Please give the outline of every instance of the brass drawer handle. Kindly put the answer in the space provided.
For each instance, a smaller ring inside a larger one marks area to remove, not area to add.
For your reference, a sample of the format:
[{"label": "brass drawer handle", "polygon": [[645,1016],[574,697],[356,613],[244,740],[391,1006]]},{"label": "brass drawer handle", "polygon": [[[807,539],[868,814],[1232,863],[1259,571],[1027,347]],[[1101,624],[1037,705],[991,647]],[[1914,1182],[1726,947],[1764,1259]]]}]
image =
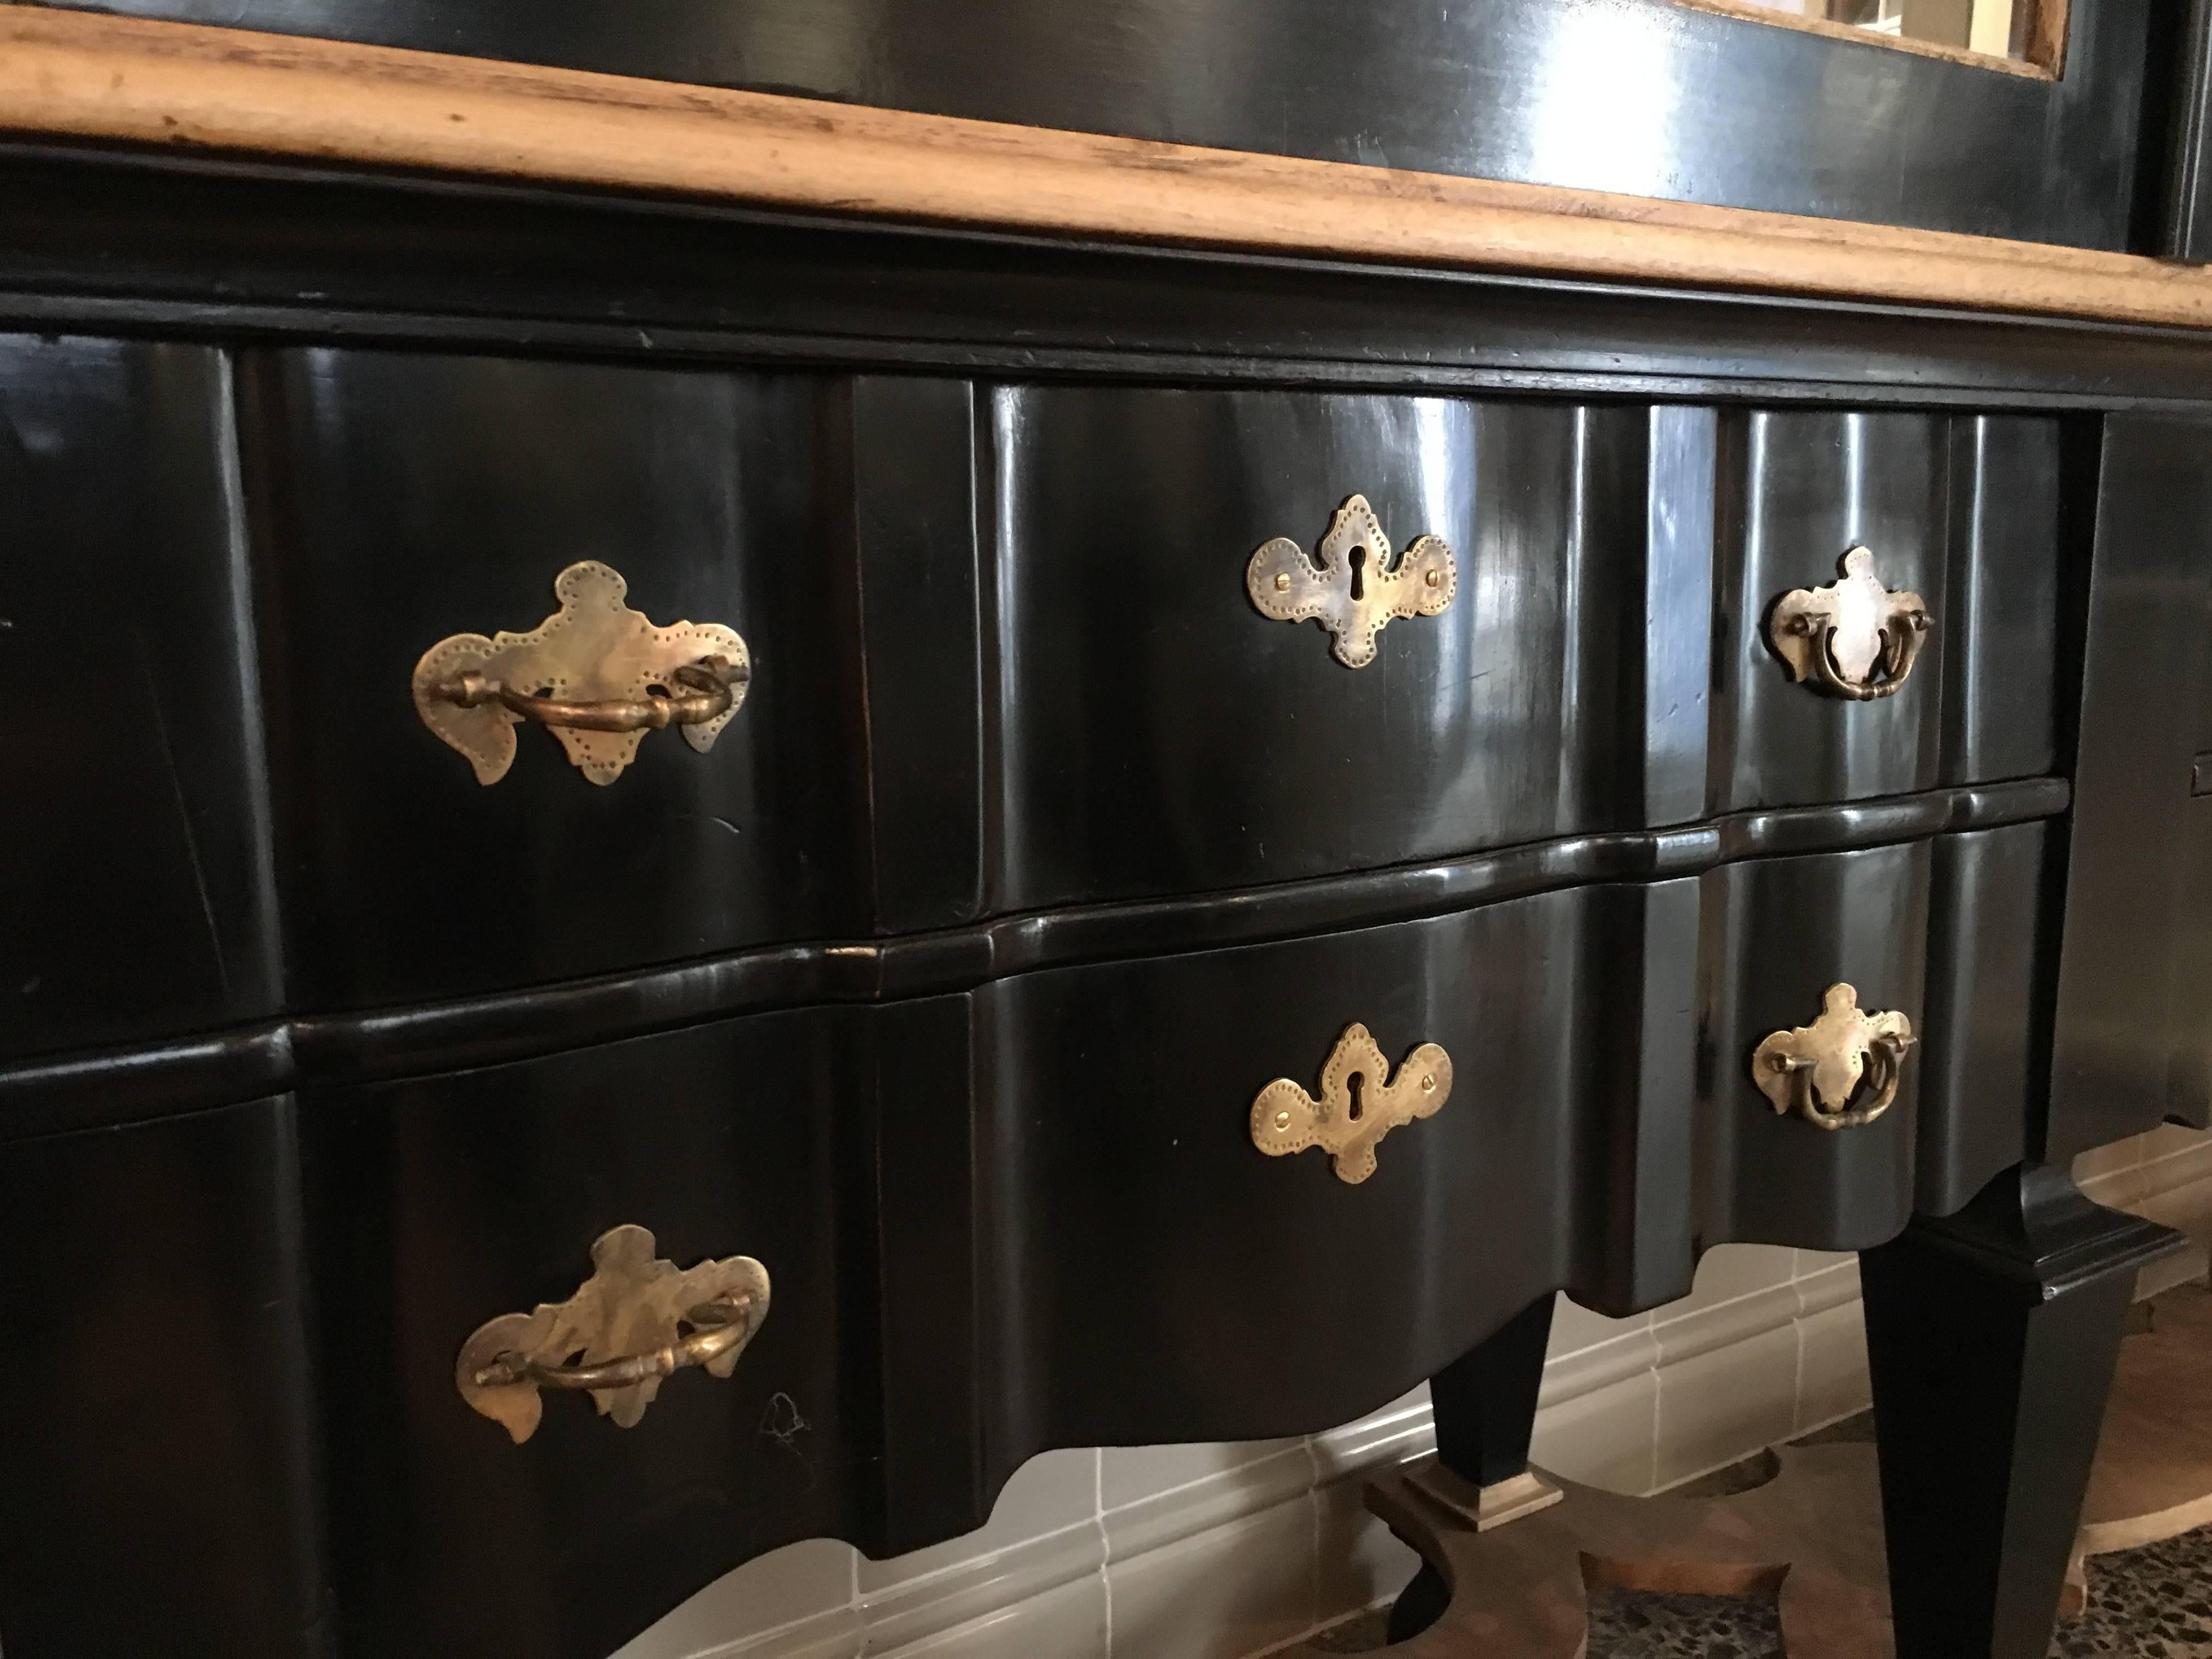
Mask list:
[{"label": "brass drawer handle", "polygon": [[1364,1182],[1376,1169],[1376,1145],[1394,1127],[1437,1113],[1449,1097],[1453,1079],[1452,1060],[1441,1046],[1430,1042],[1413,1049],[1392,1079],[1387,1058],[1363,1024],[1354,1023],[1339,1038],[1322,1069],[1321,1095],[1317,1099],[1291,1079],[1277,1079],[1260,1091],[1250,1109],[1250,1134],[1259,1150],[1271,1156],[1286,1156],[1317,1145],[1329,1152],[1336,1176],[1351,1185]]},{"label": "brass drawer handle", "polygon": [[668,678],[686,687],[691,695],[581,702],[570,702],[526,693],[470,669],[433,685],[432,695],[466,709],[496,701],[520,715],[550,726],[611,732],[635,732],[702,724],[719,719],[732,709],[739,671],[720,656],[711,656],[676,668]]},{"label": "brass drawer handle", "polygon": [[1905,686],[1933,619],[1917,593],[1886,589],[1875,573],[1872,551],[1855,545],[1842,556],[1838,580],[1817,588],[1793,590],[1778,601],[1768,623],[1769,640],[1800,684],[1812,678],[1834,693],[1852,701],[1872,701],[1893,696]]},{"label": "brass drawer handle", "polygon": [[525,719],[546,726],[589,781],[609,784],[632,763],[643,732],[676,726],[693,750],[705,753],[744,701],[750,679],[750,654],[741,636],[724,624],[681,623],[660,629],[624,603],[628,584],[621,574],[598,561],[582,561],[565,568],[554,582],[561,608],[527,634],[453,635],[425,652],[413,672],[413,696],[418,714],[432,732],[469,760],[480,784],[489,786],[506,775],[515,754],[514,726]]},{"label": "brass drawer handle", "polygon": [[532,1437],[541,1419],[540,1389],[588,1391],[599,1412],[623,1428],[636,1425],[666,1376],[694,1366],[726,1379],[768,1315],[770,1297],[767,1269],[749,1256],[707,1261],[684,1271],[656,1256],[653,1234],[641,1226],[624,1224],[604,1233],[591,1248],[596,1271],[567,1302],[490,1319],[470,1336],[456,1358],[456,1386],[471,1407],[505,1426],[517,1444]]},{"label": "brass drawer handle", "polygon": [[[1812,1025],[1771,1034],[1759,1046],[1753,1057],[1753,1079],[1779,1115],[1793,1111],[1824,1129],[1834,1130],[1865,1125],[1880,1117],[1893,1103],[1899,1084],[1903,1060],[1916,1041],[1909,1018],[1899,1012],[1861,1011],[1854,986],[1838,982],[1825,992],[1823,1011]],[[1854,1109],[1849,1105],[1863,1082],[1875,1092],[1868,1104]]]},{"label": "brass drawer handle", "polygon": [[1358,668],[1374,659],[1376,634],[1394,618],[1438,615],[1449,606],[1456,592],[1456,563],[1452,550],[1441,538],[1425,533],[1395,562],[1392,547],[1367,499],[1355,493],[1337,510],[1317,550],[1318,565],[1287,537],[1271,539],[1254,552],[1247,566],[1247,589],[1252,602],[1263,615],[1283,622],[1319,619],[1333,637],[1333,654],[1347,667]]}]

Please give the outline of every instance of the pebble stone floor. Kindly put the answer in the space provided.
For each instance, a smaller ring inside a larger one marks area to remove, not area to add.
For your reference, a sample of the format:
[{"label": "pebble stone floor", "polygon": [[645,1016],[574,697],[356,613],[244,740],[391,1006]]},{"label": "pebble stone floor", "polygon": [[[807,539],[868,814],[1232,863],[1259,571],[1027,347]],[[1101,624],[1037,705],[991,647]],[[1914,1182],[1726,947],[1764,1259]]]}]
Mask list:
[{"label": "pebble stone floor", "polygon": [[[2081,1618],[2060,1622],[2049,1653],[2055,1659],[2212,1659],[2212,1526],[2136,1549],[2090,1559],[2087,1607]],[[1775,1606],[1771,1599],[1668,1595],[1599,1589],[1591,1594],[1588,1659],[1786,1659]],[[1325,1651],[1355,1655],[1383,1650],[1386,1613],[1378,1611],[1334,1627],[1315,1641]],[[1685,1492],[1715,1497],[1757,1483],[1765,1474],[1756,1457],[1692,1484]],[[1871,1438],[1871,1417],[1864,1416],[1810,1437],[1802,1443]]]},{"label": "pebble stone floor", "polygon": [[[2053,1659],[2212,1659],[2212,1527],[2134,1550],[2092,1559],[2089,1604],[2082,1617],[2061,1623],[2050,1650]],[[1729,1598],[1600,1590],[1592,1597],[1589,1659],[1785,1659],[1773,1602],[1763,1598]],[[1324,1650],[1348,1654],[1370,1652],[1382,1647],[1383,1615],[1377,1612],[1328,1632]]]}]

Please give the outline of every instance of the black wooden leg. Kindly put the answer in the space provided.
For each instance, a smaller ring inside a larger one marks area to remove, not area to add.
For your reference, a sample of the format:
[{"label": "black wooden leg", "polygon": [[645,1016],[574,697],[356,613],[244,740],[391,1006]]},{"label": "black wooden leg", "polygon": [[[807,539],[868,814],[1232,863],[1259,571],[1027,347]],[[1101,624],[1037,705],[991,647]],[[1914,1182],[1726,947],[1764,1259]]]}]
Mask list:
[{"label": "black wooden leg", "polygon": [[[1484,1341],[1430,1379],[1440,1463],[1476,1486],[1491,1486],[1525,1472],[1555,1298],[1547,1291]],[[1406,1641],[1441,1616],[1449,1600],[1442,1576],[1426,1564],[1394,1605],[1388,1632],[1391,1642]]]},{"label": "black wooden leg", "polygon": [[2062,1172],[2031,1164],[2002,1175],[1954,1217],[1917,1219],[1900,1238],[1861,1255],[1898,1659],[2045,1659],[2136,1269],[2183,1245],[2168,1229],[2094,1205]]}]

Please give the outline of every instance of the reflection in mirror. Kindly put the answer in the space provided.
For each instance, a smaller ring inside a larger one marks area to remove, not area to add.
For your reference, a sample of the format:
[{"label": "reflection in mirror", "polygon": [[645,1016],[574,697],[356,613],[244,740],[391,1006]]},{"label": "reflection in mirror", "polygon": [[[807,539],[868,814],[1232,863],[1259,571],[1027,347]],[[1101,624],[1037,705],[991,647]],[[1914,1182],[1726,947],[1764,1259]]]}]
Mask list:
[{"label": "reflection in mirror", "polygon": [[1903,46],[1987,57],[2056,72],[2058,49],[2063,40],[2063,0],[1753,0],[1776,21],[1803,21],[1816,27],[1840,26],[1892,39]]}]

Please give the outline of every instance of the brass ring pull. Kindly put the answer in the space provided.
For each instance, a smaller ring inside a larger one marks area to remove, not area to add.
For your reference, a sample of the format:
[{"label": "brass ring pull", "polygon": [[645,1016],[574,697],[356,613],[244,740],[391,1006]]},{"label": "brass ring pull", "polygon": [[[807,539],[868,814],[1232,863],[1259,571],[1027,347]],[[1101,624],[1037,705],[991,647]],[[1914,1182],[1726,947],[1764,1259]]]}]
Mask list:
[{"label": "brass ring pull", "polygon": [[555,580],[560,609],[529,633],[454,634],[425,652],[414,670],[411,690],[418,715],[432,732],[469,760],[479,783],[488,786],[503,778],[515,757],[517,726],[525,720],[545,726],[587,780],[601,786],[613,781],[634,761],[644,732],[674,726],[692,750],[704,754],[744,700],[750,679],[750,659],[744,639],[725,624],[679,622],[664,629],[627,605],[625,578],[605,563],[586,560],[570,565]]},{"label": "brass ring pull", "polygon": [[1837,696],[1853,701],[1873,701],[1893,696],[1905,686],[1934,619],[1917,593],[1885,589],[1875,573],[1873,552],[1860,545],[1843,555],[1839,580],[1820,588],[1793,590],[1777,603],[1769,623],[1769,640],[1800,684],[1812,678]]},{"label": "brass ring pull", "polygon": [[[1904,1059],[1917,1040],[1907,1016],[1895,1012],[1867,1012],[1859,1008],[1855,987],[1838,982],[1825,992],[1823,1012],[1812,1025],[1771,1034],[1759,1046],[1753,1057],[1753,1079],[1779,1115],[1794,1112],[1825,1130],[1861,1127],[1881,1116],[1893,1103],[1899,1085]],[[1875,1092],[1866,1104],[1853,1108],[1850,1103],[1863,1085]]]},{"label": "brass ring pull", "polygon": [[769,1276],[760,1262],[746,1256],[707,1261],[684,1270],[656,1256],[653,1234],[641,1226],[625,1224],[605,1231],[592,1246],[594,1272],[567,1302],[489,1319],[470,1336],[455,1359],[455,1386],[471,1408],[502,1425],[518,1444],[532,1437],[542,1417],[541,1389],[588,1392],[599,1411],[623,1428],[638,1424],[665,1377],[696,1367],[726,1379],[767,1316],[770,1303]]},{"label": "brass ring pull", "polygon": [[434,684],[432,694],[464,708],[476,708],[495,701],[523,717],[550,726],[599,732],[625,732],[705,724],[728,714],[748,672],[719,655],[677,667],[668,678],[686,688],[690,695],[576,702],[526,693],[471,669]]},{"label": "brass ring pull", "polygon": [[749,1292],[734,1291],[685,1310],[678,1317],[693,1328],[691,1334],[652,1350],[592,1364],[555,1365],[517,1351],[502,1352],[474,1374],[477,1388],[507,1387],[526,1381],[537,1387],[594,1392],[630,1387],[648,1378],[665,1377],[685,1368],[708,1365],[730,1350],[742,1346],[752,1335],[754,1298]]}]

